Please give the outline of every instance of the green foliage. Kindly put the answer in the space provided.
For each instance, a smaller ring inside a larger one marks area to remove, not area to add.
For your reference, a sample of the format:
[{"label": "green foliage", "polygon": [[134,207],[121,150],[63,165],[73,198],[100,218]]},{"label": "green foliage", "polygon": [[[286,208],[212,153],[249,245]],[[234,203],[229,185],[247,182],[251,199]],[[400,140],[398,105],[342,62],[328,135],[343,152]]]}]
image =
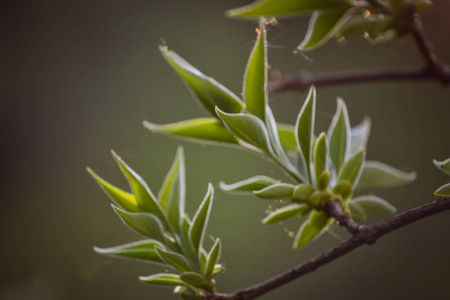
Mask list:
[{"label": "green foliage", "polygon": [[216,239],[215,243],[208,254],[204,248],[203,242],[213,201],[213,187],[209,185],[207,193],[191,223],[184,211],[185,203],[185,183],[184,156],[182,148],[179,148],[175,159],[162,185],[157,197],[154,196],[144,180],[121,159],[118,155],[113,152],[113,156],[130,184],[133,194],[123,191],[109,184],[88,168],[89,173],[105,192],[118,206],[113,205],[114,210],[126,225],[147,239],[119,246],[104,249],[96,247],[93,249],[98,253],[109,256],[140,260],[159,264],[178,272],[180,274],[156,274],[139,278],[144,282],[149,284],[175,286],[175,292],[179,294],[185,299],[198,299],[204,297],[205,291],[213,292],[215,288],[215,282],[213,278],[220,272],[221,266],[217,264],[220,257],[221,247],[220,239]]},{"label": "green foliage", "polygon": [[[433,160],[434,165],[439,169],[446,174],[450,176],[450,158],[447,159],[443,161],[441,161]],[[445,198],[450,197],[450,183],[447,183],[439,188],[435,191],[434,195],[440,198]]]},{"label": "green foliage", "polygon": [[406,32],[409,25],[408,5],[414,4],[417,12],[422,12],[430,6],[429,0],[418,0],[406,1],[402,0],[388,1],[381,1],[377,0],[369,1],[331,0],[303,0],[299,1],[287,0],[259,0],[249,5],[231,10],[226,13],[230,17],[240,18],[279,17],[292,17],[312,14],[305,37],[297,49],[301,51],[309,51],[317,48],[333,37],[342,38],[357,34],[375,41],[379,41],[402,36]]},{"label": "green foliage", "polygon": [[[411,182],[415,177],[415,173],[406,173],[381,163],[365,161],[366,148],[371,126],[370,119],[366,118],[356,127],[351,128],[346,105],[342,99],[338,99],[336,112],[327,133],[322,133],[318,136],[314,135],[316,100],[315,87],[311,88],[299,113],[295,126],[277,124],[268,104],[267,79],[267,52],[265,24],[261,21],[255,46],[250,56],[244,77],[243,94],[246,109],[238,112],[228,112],[216,105],[216,116],[221,123],[210,121],[212,130],[206,127],[196,127],[195,134],[189,134],[193,141],[201,142],[233,141],[233,143],[221,143],[221,145],[232,145],[255,153],[266,158],[276,164],[291,178],[293,182],[284,182],[262,175],[257,176],[231,184],[220,183],[221,188],[226,192],[252,193],[258,198],[274,200],[281,199],[293,202],[271,214],[262,221],[266,224],[272,224],[296,216],[305,217],[294,242],[294,247],[297,248],[320,236],[334,220],[325,216],[322,210],[326,201],[338,201],[344,209],[349,209],[354,219],[365,219],[367,213],[383,213],[396,211],[393,207],[385,201],[373,196],[352,199],[355,190],[360,187],[389,187]],[[191,130],[190,124],[195,121],[191,120],[169,125],[146,125],[152,130],[178,137],[180,132],[187,132]],[[194,239],[190,233],[196,251],[199,234],[194,234]],[[207,110],[208,103],[198,102]],[[190,89],[202,89],[197,87],[189,83]],[[163,130],[176,126],[177,130]],[[166,48],[163,54],[168,53]]]}]

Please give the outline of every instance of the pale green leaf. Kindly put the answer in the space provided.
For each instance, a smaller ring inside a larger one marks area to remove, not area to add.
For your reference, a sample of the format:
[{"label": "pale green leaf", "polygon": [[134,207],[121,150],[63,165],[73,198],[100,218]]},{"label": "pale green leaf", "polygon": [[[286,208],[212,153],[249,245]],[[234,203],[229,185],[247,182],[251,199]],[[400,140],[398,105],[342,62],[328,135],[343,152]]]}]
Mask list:
[{"label": "pale green leaf", "polygon": [[348,158],[350,150],[351,132],[347,109],[343,100],[338,98],[337,102],[338,104],[336,113],[331,124],[327,135],[329,139],[329,154],[336,170],[337,175],[340,169],[345,162]]},{"label": "pale green leaf", "polygon": [[338,182],[343,181],[349,181],[352,185],[353,188],[355,188],[357,184],[363,170],[364,166],[365,157],[365,153],[364,149],[362,149],[358,152],[346,162],[339,173],[338,180]]},{"label": "pale green leaf", "polygon": [[300,162],[305,164],[308,174],[309,182],[311,182],[311,174],[310,165],[312,154],[312,148],[314,137],[315,108],[316,106],[316,95],[315,88],[312,86],[309,91],[308,95],[301,109],[296,122],[296,138],[298,151],[302,154],[303,160]]},{"label": "pale green leaf", "polygon": [[361,177],[358,184],[358,188],[385,187],[389,187],[396,186],[409,183],[413,181],[416,177],[416,172],[403,172],[383,163],[374,161],[366,161]]},{"label": "pale green leaf", "polygon": [[362,221],[366,220],[367,216],[367,215],[365,211],[357,202],[352,201],[348,204],[351,214],[352,218],[356,221]]},{"label": "pale green leaf", "polygon": [[195,272],[185,272],[180,275],[180,279],[184,282],[188,284],[196,287],[200,287],[200,288],[204,287],[206,288],[208,286],[209,280],[206,279],[201,275]]},{"label": "pale green leaf", "polygon": [[389,203],[385,200],[376,196],[370,195],[367,195],[363,196],[359,196],[352,199],[350,203],[355,203],[357,204],[367,212],[369,213],[386,214],[391,214],[396,212],[396,208]]},{"label": "pale green leaf", "polygon": [[316,180],[318,183],[320,177],[327,168],[328,148],[326,137],[326,133],[321,133],[317,139],[315,145],[314,165],[315,169]]},{"label": "pale green leaf", "polygon": [[132,212],[138,212],[142,211],[139,208],[135,198],[133,194],[124,191],[112,185],[104,180],[100,177],[91,169],[87,167],[87,170],[101,188],[109,197],[114,203],[120,206],[126,210]]},{"label": "pale green leaf", "polygon": [[349,6],[348,2],[344,0],[300,0],[302,1],[294,0],[260,0],[246,6],[227,11],[227,15],[231,17],[250,18],[254,18],[262,16],[290,17],[312,12],[315,10],[336,8],[334,9],[341,9]]},{"label": "pale green leaf", "polygon": [[266,35],[264,23],[261,19],[258,37],[256,43],[248,61],[244,77],[243,94],[247,110],[251,114],[259,118],[264,122],[265,120],[265,114],[267,103],[267,70]]},{"label": "pale green leaf", "polygon": [[135,259],[160,263],[164,262],[159,256],[156,252],[155,247],[157,245],[162,246],[159,242],[151,240],[143,240],[118,246],[107,248],[102,248],[94,247],[94,249],[97,253],[108,256],[123,258]]},{"label": "pale green leaf", "polygon": [[214,243],[208,255],[206,264],[205,271],[206,276],[211,276],[214,270],[214,268],[220,257],[221,253],[221,242],[219,238],[217,238]]},{"label": "pale green leaf", "polygon": [[298,232],[294,240],[294,249],[298,249],[307,243],[313,240],[318,238],[327,228],[333,222],[333,218],[328,218],[324,212],[314,210],[310,215],[308,219],[303,223]]},{"label": "pale green leaf", "polygon": [[198,209],[195,215],[190,228],[189,233],[190,240],[193,246],[194,250],[200,253],[200,249],[202,248],[203,242],[204,237],[209,219],[209,217],[213,201],[214,193],[213,188],[210,183],[208,186],[208,191],[204,199]]},{"label": "pale green leaf", "polygon": [[141,281],[148,284],[161,285],[175,286],[184,285],[184,284],[183,280],[182,282],[179,275],[174,274],[162,273],[158,273],[160,274],[156,274],[148,276],[140,276],[139,279]]},{"label": "pale green leaf", "polygon": [[189,265],[188,261],[181,255],[177,253],[169,251],[167,251],[156,245],[155,249],[157,253],[163,261],[172,266],[176,269],[182,272],[187,272],[191,270],[191,268]]},{"label": "pale green leaf", "polygon": [[225,191],[230,192],[244,193],[248,192],[252,192],[256,190],[260,190],[272,185],[278,183],[279,181],[272,178],[265,176],[261,175],[259,176],[255,176],[242,181],[237,182],[232,184],[225,184],[224,182],[220,182],[220,188]]},{"label": "pale green leaf", "polygon": [[434,165],[443,172],[448,175],[450,175],[450,158],[446,159],[447,160],[441,161],[433,160]]},{"label": "pale green leaf", "polygon": [[147,237],[161,242],[164,244],[167,242],[164,236],[164,230],[162,225],[160,221],[157,217],[149,213],[141,212],[143,213],[133,213],[127,212],[113,205],[112,206],[114,210],[125,224],[132,229],[137,232]]},{"label": "pale green leaf", "polygon": [[255,191],[252,193],[256,196],[260,198],[267,199],[291,199],[293,196],[293,194],[295,187],[294,185],[281,183],[277,183],[273,185],[272,185],[261,190]]},{"label": "pale green leaf", "polygon": [[290,125],[284,124],[277,124],[278,132],[278,133],[282,147],[287,150],[292,151],[292,152],[297,151],[297,144],[295,136],[295,127]]},{"label": "pale green leaf", "polygon": [[160,46],[159,49],[163,56],[183,80],[188,88],[189,87],[195,97],[203,108],[214,117],[216,117],[215,108],[216,106],[228,113],[238,113],[243,109],[244,105],[240,99],[225,87],[212,78],[205,75],[195,68],[173,51],[168,50],[167,47]]},{"label": "pale green leaf", "polygon": [[196,119],[188,120],[170,124],[159,125],[144,121],[143,124],[146,128],[153,132],[159,133],[198,143],[210,143],[215,144],[219,143],[234,144],[238,143],[236,139],[230,134],[221,121],[215,118],[200,118]]},{"label": "pale green leaf", "polygon": [[143,179],[133,170],[113,151],[111,151],[114,158],[121,170],[128,180],[136,200],[140,208],[144,211],[153,214],[157,217],[162,221],[164,226],[166,226],[166,218],[163,212],[161,207],[153,194]]},{"label": "pale green leaf", "polygon": [[450,183],[449,183],[442,186],[438,189],[435,191],[434,195],[440,198],[445,198],[450,197]]},{"label": "pale green leaf", "polygon": [[300,201],[302,202],[307,201],[310,196],[315,192],[315,188],[309,184],[300,184],[295,187],[292,200],[295,201]]},{"label": "pale green leaf", "polygon": [[219,116],[222,120],[224,124],[233,135],[247,143],[261,150],[265,153],[273,156],[273,151],[271,147],[267,130],[263,122],[258,118],[252,115],[246,114],[229,114],[224,112],[217,108],[217,112]]},{"label": "pale green leaf", "polygon": [[263,224],[271,224],[279,222],[301,214],[306,211],[310,209],[309,205],[305,204],[298,204],[294,203],[283,207],[279,209],[274,211],[265,218],[262,221]]},{"label": "pale green leaf", "polygon": [[183,148],[179,146],[176,157],[169,172],[166,177],[160,190],[158,196],[159,202],[168,217],[170,223],[175,231],[179,232],[182,222],[182,218],[185,207],[185,169]]},{"label": "pale green leaf", "polygon": [[369,138],[371,127],[371,120],[369,117],[365,117],[362,122],[358,125],[352,128],[351,129],[350,155],[351,156],[352,156],[362,148],[362,149],[366,149],[368,140]]},{"label": "pale green leaf", "polygon": [[299,50],[304,51],[309,51],[314,49],[318,47],[323,44],[336,34],[340,27],[347,21],[350,16],[351,12],[346,6],[341,10],[332,9],[320,10],[316,10],[312,15],[308,26],[308,30],[305,37],[303,41],[298,48]]}]

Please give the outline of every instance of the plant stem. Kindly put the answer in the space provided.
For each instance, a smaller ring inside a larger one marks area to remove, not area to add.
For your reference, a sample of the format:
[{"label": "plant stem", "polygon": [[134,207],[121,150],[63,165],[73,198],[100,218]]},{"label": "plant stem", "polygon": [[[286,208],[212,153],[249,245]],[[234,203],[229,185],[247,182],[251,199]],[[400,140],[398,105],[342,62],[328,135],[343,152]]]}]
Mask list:
[{"label": "plant stem", "polygon": [[242,289],[230,294],[206,293],[206,299],[215,300],[247,300],[254,299],[282,286],[292,281],[316,270],[320,267],[329,263],[341,257],[355,249],[366,244],[371,245],[376,242],[379,238],[389,233],[407,225],[428,217],[445,211],[450,209],[450,197],[444,199],[440,199],[417,208],[412,209],[386,220],[360,230],[356,233],[350,239],[333,249],[313,259],[286,272],[276,276],[268,280],[250,287]]},{"label": "plant stem", "polygon": [[359,232],[364,229],[364,226],[360,225],[353,220],[349,214],[343,213],[340,203],[337,201],[328,201],[324,206],[323,210],[329,217],[333,217],[337,220],[339,225],[344,227],[353,235],[357,234]]}]

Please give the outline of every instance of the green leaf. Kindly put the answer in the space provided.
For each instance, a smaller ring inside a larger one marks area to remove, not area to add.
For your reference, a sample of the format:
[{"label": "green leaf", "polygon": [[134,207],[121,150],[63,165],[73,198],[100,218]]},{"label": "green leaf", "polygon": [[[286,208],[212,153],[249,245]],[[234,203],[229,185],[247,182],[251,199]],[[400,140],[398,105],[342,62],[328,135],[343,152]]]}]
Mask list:
[{"label": "green leaf", "polygon": [[295,187],[292,200],[295,201],[303,201],[301,202],[307,201],[310,196],[315,192],[315,188],[312,186],[308,184],[300,184]]},{"label": "green leaf", "polygon": [[220,144],[224,143],[229,144],[237,144],[237,141],[224,126],[221,121],[215,118],[200,118],[198,119],[193,119],[165,125],[159,125],[144,121],[143,125],[151,131],[180,138],[181,139],[199,143],[203,142],[215,144],[219,143]]},{"label": "green leaf", "polygon": [[338,182],[341,181],[349,181],[352,185],[353,188],[355,188],[357,184],[362,172],[364,167],[365,153],[364,149],[362,149],[348,160],[343,167],[342,167],[338,177]]},{"label": "green leaf", "polygon": [[389,187],[396,186],[412,182],[416,177],[416,173],[414,172],[407,173],[396,169],[383,163],[374,161],[366,161],[361,177],[358,184],[358,188],[385,187]]},{"label": "green leaf", "polygon": [[148,284],[161,285],[176,286],[180,285],[184,285],[184,284],[183,280],[182,282],[179,275],[174,274],[162,273],[158,273],[160,274],[156,274],[148,276],[143,276],[139,277],[139,280],[144,282]]},{"label": "green leaf", "polygon": [[316,94],[314,86],[312,86],[309,91],[309,93],[301,109],[296,122],[296,138],[298,151],[302,154],[303,159],[302,164],[304,163],[306,167],[301,167],[307,170],[308,174],[309,182],[311,182],[311,174],[310,165],[312,153],[312,148],[314,137],[314,126],[315,116],[316,98]]},{"label": "green leaf", "polygon": [[361,123],[351,129],[350,155],[351,156],[352,156],[362,148],[362,149],[366,149],[368,140],[370,134],[371,126],[371,120],[369,117],[365,117]]},{"label": "green leaf", "polygon": [[352,201],[348,203],[352,218],[356,221],[362,221],[366,220],[367,216],[367,215],[362,207],[357,203],[353,201]]},{"label": "green leaf", "polygon": [[160,258],[168,264],[172,266],[178,270],[182,272],[186,272],[191,270],[191,268],[189,265],[188,261],[181,255],[177,253],[169,251],[167,251],[156,245],[155,249]]},{"label": "green leaf", "polygon": [[327,136],[329,137],[329,154],[336,170],[336,173],[339,174],[339,170],[348,158],[350,149],[350,145],[351,135],[350,124],[346,107],[344,101],[338,97],[337,103],[338,102],[337,110],[329,129]]},{"label": "green leaf", "polygon": [[259,118],[264,122],[265,120],[265,114],[267,103],[267,73],[266,32],[263,18],[260,22],[259,34],[255,45],[248,62],[244,76],[243,93],[247,109],[249,113]]},{"label": "green leaf", "polygon": [[445,198],[450,197],[450,183],[449,183],[442,186],[438,189],[435,191],[434,195],[440,198]]},{"label": "green leaf", "polygon": [[193,286],[198,287],[204,287],[208,286],[209,281],[207,280],[201,275],[197,273],[193,272],[185,272],[180,275],[180,279],[186,283]]},{"label": "green leaf", "polygon": [[212,205],[213,201],[214,192],[213,188],[210,183],[208,186],[208,191],[205,197],[195,215],[190,228],[189,233],[190,240],[194,248],[199,254],[202,247],[204,237],[207,226]]},{"label": "green leaf", "polygon": [[287,150],[292,151],[292,152],[297,151],[297,144],[295,134],[295,127],[290,125],[284,124],[277,124],[278,129],[278,133],[282,147]]},{"label": "green leaf", "polygon": [[151,191],[143,179],[134,171],[113,151],[111,151],[114,158],[123,173],[127,178],[129,182],[134,195],[139,206],[143,211],[148,212],[153,214],[165,223],[162,224],[165,226],[166,218],[156,198]]},{"label": "green leaf", "polygon": [[433,160],[434,165],[443,172],[448,175],[450,175],[450,158],[446,159],[447,160],[441,161]]},{"label": "green leaf", "polygon": [[243,109],[244,105],[240,99],[225,87],[210,77],[206,76],[174,52],[167,49],[167,47],[160,46],[159,49],[163,56],[183,80],[201,106],[209,113],[216,118],[215,108],[216,106],[228,113],[238,113]]},{"label": "green leaf", "polygon": [[261,175],[259,176],[255,176],[242,181],[237,182],[232,184],[225,184],[224,182],[220,182],[219,185],[222,190],[229,192],[234,192],[241,193],[252,192],[256,190],[260,190],[272,185],[278,183],[279,181],[272,178],[265,176]]},{"label": "green leaf", "polygon": [[349,199],[352,195],[353,193],[353,189],[352,184],[350,181],[346,180],[344,181],[340,181],[333,187],[332,192],[341,196],[344,201]]},{"label": "green leaf", "polygon": [[290,199],[293,197],[293,193],[296,186],[288,184],[281,183],[277,183],[273,185],[272,185],[261,190],[255,191],[252,193],[256,196],[260,198],[267,199]]},{"label": "green leaf", "polygon": [[221,253],[221,242],[219,238],[217,238],[208,255],[206,264],[205,271],[206,276],[210,276],[213,274],[214,268],[220,257]]},{"label": "green leaf", "polygon": [[354,17],[349,20],[338,30],[337,35],[342,37],[346,37],[352,35],[363,35],[370,37],[371,39],[375,39],[387,31],[393,28],[395,24],[390,16],[386,15],[382,15],[382,17],[378,19],[374,17],[367,18],[363,16],[358,16]]},{"label": "green leaf", "polygon": [[157,245],[161,246],[161,243],[151,240],[143,240],[118,246],[107,248],[102,248],[94,247],[94,249],[97,253],[108,256],[124,258],[136,259],[140,260],[151,261],[159,263],[165,263],[159,256],[156,252],[155,247]]},{"label": "green leaf", "polygon": [[177,154],[171,168],[164,181],[158,195],[159,202],[168,217],[170,223],[176,232],[179,232],[182,222],[182,218],[185,207],[185,169],[183,147],[178,147]]},{"label": "green leaf", "polygon": [[271,147],[268,134],[264,124],[260,119],[252,115],[246,114],[228,114],[224,112],[217,108],[217,112],[219,116],[222,120],[224,124],[233,135],[247,143],[261,150],[265,153],[273,156],[273,151]]},{"label": "green leaf", "polygon": [[132,212],[137,212],[141,211],[138,206],[138,204],[133,194],[124,191],[112,185],[104,180],[100,177],[91,169],[87,167],[87,170],[101,188],[109,197],[114,203],[120,206],[126,210]]},{"label": "green leaf", "polygon": [[346,0],[304,0],[300,1],[292,0],[259,0],[249,5],[231,10],[227,11],[226,13],[229,17],[252,18],[263,16],[290,17],[312,12],[312,11],[320,9],[329,9],[331,8],[340,9],[344,7],[350,7]]},{"label": "green leaf", "polygon": [[295,204],[288,205],[271,213],[265,218],[262,221],[263,224],[271,224],[279,222],[290,218],[303,213],[305,211],[309,210],[309,205],[305,204],[299,204],[293,203]]},{"label": "green leaf", "polygon": [[313,240],[318,238],[327,228],[333,222],[333,218],[328,218],[324,212],[314,210],[310,215],[309,219],[303,223],[298,232],[295,238],[294,243],[294,249],[298,249],[307,243]]},{"label": "green leaf", "polygon": [[386,214],[391,214],[397,212],[396,208],[389,203],[385,200],[375,196],[371,195],[368,195],[364,196],[359,196],[352,199],[350,203],[355,203],[357,204],[367,212],[369,213]]},{"label": "green leaf", "polygon": [[162,225],[160,221],[157,217],[149,213],[133,213],[127,212],[113,205],[112,206],[114,210],[125,224],[132,229],[137,232],[152,239],[159,241],[165,244],[166,240],[164,236],[164,230]]},{"label": "green leaf", "polygon": [[323,172],[328,169],[327,168],[328,148],[328,147],[325,133],[321,133],[317,139],[315,145],[314,163],[315,169],[316,181],[319,182],[319,179]]},{"label": "green leaf", "polygon": [[321,10],[317,10],[313,13],[308,26],[308,30],[305,38],[298,48],[299,50],[304,51],[309,51],[314,49],[318,47],[323,44],[336,34],[340,27],[347,21],[352,11],[345,7],[341,10],[331,9]]}]

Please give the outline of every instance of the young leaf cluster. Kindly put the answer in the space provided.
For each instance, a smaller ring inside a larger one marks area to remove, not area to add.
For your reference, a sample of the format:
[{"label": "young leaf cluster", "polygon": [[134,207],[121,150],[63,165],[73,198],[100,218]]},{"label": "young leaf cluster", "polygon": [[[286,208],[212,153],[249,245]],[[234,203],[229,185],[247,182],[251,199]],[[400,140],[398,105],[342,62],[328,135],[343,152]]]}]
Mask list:
[{"label": "young leaf cluster", "polygon": [[408,22],[408,6],[414,5],[415,11],[421,12],[430,6],[430,0],[390,0],[386,1],[382,0],[304,0],[259,0],[249,5],[228,11],[227,16],[239,18],[278,17],[291,17],[305,15],[311,15],[306,35],[302,43],[298,46],[298,50],[307,51],[315,49],[333,37],[344,38],[348,36],[358,34],[375,41],[398,37],[407,32]]},{"label": "young leaf cluster", "polygon": [[183,149],[179,148],[176,157],[170,170],[167,175],[156,197],[141,177],[134,171],[113,151],[112,154],[119,167],[129,182],[132,192],[126,192],[112,185],[100,177],[88,167],[88,171],[103,190],[114,203],[112,207],[122,221],[131,229],[145,237],[145,239],[135,242],[109,248],[94,248],[96,252],[108,256],[133,259],[154,263],[162,265],[173,270],[173,274],[165,273],[155,274],[138,278],[143,282],[154,285],[175,286],[174,292],[181,295],[183,299],[196,299],[203,298],[205,291],[212,293],[215,289],[215,282],[213,278],[221,271],[221,265],[217,263],[220,257],[221,247],[220,239],[216,239],[214,244],[208,253],[204,248],[203,242],[213,201],[213,189],[211,183],[205,197],[192,220],[185,214],[185,170]]},{"label": "young leaf cluster", "polygon": [[242,100],[216,81],[200,72],[179,56],[165,47],[161,47],[161,53],[182,79],[204,109],[212,117],[184,121],[174,124],[160,125],[144,122],[145,126],[153,131],[193,141],[235,146],[257,154],[275,163],[292,179],[292,183],[284,183],[269,177],[260,175],[232,184],[221,184],[221,189],[232,192],[249,192],[260,198],[290,200],[292,203],[270,214],[263,222],[267,224],[275,223],[295,216],[306,217],[294,241],[294,247],[297,248],[318,237],[334,221],[322,210],[328,201],[336,201],[356,220],[364,220],[367,213],[392,213],[396,209],[383,199],[370,195],[352,198],[356,188],[388,187],[410,182],[415,178],[415,174],[402,172],[382,163],[365,160],[366,147],[371,125],[368,117],[358,126],[351,128],[347,110],[344,101],[338,98],[338,108],[327,133],[314,134],[316,99],[316,90],[312,87],[300,111],[295,126],[281,124],[277,124],[268,103],[267,80],[267,49],[265,21],[261,19],[257,40],[250,56],[244,76]]},{"label": "young leaf cluster", "polygon": [[[439,169],[446,174],[450,176],[450,158],[447,159],[443,161],[441,161],[433,160],[434,165]],[[439,188],[435,191],[434,195],[440,198],[445,198],[450,197],[450,183],[447,183]]]}]

